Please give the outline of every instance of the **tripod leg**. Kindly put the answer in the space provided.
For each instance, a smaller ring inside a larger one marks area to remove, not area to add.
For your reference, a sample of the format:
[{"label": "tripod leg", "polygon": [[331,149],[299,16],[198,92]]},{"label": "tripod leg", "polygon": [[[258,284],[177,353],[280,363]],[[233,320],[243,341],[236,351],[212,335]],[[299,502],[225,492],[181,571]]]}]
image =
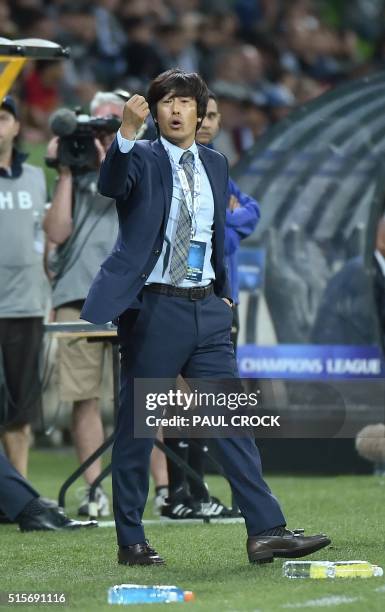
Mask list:
[{"label": "tripod leg", "polygon": [[77,479],[78,477],[82,475],[85,470],[111,446],[113,442],[114,436],[112,433],[99,448],[85,461],[68,477],[61,487],[59,491],[58,500],[58,506],[64,508],[65,506],[65,496],[68,489]]}]

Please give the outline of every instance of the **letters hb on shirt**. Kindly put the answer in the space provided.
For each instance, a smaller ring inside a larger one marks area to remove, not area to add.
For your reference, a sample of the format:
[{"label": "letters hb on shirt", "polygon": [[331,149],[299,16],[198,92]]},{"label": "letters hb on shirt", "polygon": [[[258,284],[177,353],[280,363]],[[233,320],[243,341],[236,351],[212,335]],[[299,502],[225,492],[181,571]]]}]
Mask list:
[{"label": "letters hb on shirt", "polygon": [[25,191],[17,191],[14,195],[11,191],[3,192],[0,191],[0,210],[26,209],[30,209],[33,207],[33,203],[30,192]]}]

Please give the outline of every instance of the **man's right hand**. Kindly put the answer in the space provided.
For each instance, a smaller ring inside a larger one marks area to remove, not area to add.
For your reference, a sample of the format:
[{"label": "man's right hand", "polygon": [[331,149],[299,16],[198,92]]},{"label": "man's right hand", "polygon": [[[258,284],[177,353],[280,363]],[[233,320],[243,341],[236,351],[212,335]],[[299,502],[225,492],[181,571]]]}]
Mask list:
[{"label": "man's right hand", "polygon": [[145,98],[141,95],[135,94],[126,102],[124,107],[122,124],[120,128],[120,132],[123,138],[131,140],[135,139],[136,134],[144,122],[150,112],[148,104]]}]

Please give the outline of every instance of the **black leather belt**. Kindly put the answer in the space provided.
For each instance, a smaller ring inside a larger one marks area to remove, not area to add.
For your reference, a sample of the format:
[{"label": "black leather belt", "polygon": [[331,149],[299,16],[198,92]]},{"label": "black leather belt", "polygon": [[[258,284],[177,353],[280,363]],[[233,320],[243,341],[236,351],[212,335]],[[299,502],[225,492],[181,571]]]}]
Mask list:
[{"label": "black leather belt", "polygon": [[184,297],[193,301],[202,299],[212,294],[214,290],[213,283],[203,287],[188,287],[190,288],[177,287],[170,285],[159,283],[152,283],[144,286],[144,290],[164,295],[171,297]]}]

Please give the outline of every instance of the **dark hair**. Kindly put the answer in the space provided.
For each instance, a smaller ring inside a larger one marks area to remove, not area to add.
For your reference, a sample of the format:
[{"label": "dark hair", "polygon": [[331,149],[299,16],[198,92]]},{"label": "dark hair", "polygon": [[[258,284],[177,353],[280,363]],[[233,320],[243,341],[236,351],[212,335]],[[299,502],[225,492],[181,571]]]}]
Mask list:
[{"label": "dark hair", "polygon": [[[197,115],[201,120],[205,117],[209,95],[207,86],[198,73],[188,73],[178,69],[170,69],[157,76],[150,84],[147,94],[147,99],[153,119],[157,119],[156,106],[158,101],[171,92],[176,96],[182,96],[191,97],[195,99],[197,103]],[[197,128],[198,130],[202,122],[198,120]]]},{"label": "dark hair", "polygon": [[218,102],[218,98],[216,94],[211,90],[208,90],[208,95],[209,99],[213,99],[217,104]]}]

